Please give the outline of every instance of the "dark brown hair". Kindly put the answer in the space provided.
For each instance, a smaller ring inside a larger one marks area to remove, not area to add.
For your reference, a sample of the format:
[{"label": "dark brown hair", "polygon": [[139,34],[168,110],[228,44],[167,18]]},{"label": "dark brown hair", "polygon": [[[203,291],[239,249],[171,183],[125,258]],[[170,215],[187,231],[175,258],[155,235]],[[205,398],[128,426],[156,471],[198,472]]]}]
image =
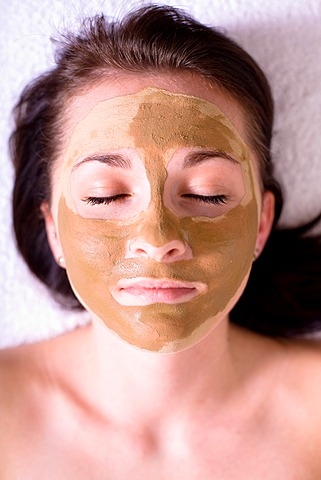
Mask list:
[{"label": "dark brown hair", "polygon": [[[62,134],[63,123],[61,119],[65,101],[88,84],[99,81],[105,77],[121,73],[159,73],[185,71],[197,73],[233,96],[244,110],[251,144],[258,158],[263,189],[272,191],[276,199],[275,224],[278,220],[282,207],[282,195],[278,182],[274,179],[270,152],[273,118],[273,103],[269,85],[264,74],[252,58],[239,46],[220,31],[201,24],[182,11],[171,7],[150,5],[129,13],[121,22],[108,22],[104,14],[86,19],[77,33],[65,33],[56,43],[56,67],[38,78],[25,88],[14,110],[16,126],[10,140],[11,151],[16,173],[13,201],[14,226],[19,250],[33,273],[51,289],[66,306],[81,308],[71,289],[65,271],[57,266],[48,245],[43,218],[40,209],[41,202],[50,200],[50,170],[57,154],[57,145]],[[279,313],[276,321],[263,311],[273,285],[266,288],[266,266],[264,259],[273,257],[275,249],[280,249],[280,243],[274,244],[274,238],[284,237],[278,232],[272,235],[264,252],[256,263],[242,298],[232,313],[232,320],[255,330],[274,335],[293,334],[308,330],[320,320],[320,304],[309,309],[308,305],[300,310],[300,322],[295,320],[296,311],[291,308],[291,295],[288,290],[286,295],[279,293],[278,304],[274,306]],[[301,230],[292,232],[298,244],[301,251],[304,241]],[[253,282],[255,286],[256,304],[254,309],[252,304]],[[282,323],[283,313],[289,311],[288,320]],[[285,293],[291,282],[286,282],[281,287]],[[276,276],[280,266],[277,261],[273,271]]]}]

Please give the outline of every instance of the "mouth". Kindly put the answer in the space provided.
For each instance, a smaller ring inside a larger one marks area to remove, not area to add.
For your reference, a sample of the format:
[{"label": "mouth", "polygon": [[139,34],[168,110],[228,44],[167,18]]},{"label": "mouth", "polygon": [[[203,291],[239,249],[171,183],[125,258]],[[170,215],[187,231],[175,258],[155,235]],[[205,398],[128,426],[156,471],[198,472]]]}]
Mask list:
[{"label": "mouth", "polygon": [[177,304],[186,302],[205,292],[207,288],[206,285],[200,282],[190,282],[176,281],[165,279],[156,279],[137,277],[135,278],[119,280],[115,287],[110,290],[113,297],[120,305],[129,306],[143,306],[157,303],[172,304]]}]

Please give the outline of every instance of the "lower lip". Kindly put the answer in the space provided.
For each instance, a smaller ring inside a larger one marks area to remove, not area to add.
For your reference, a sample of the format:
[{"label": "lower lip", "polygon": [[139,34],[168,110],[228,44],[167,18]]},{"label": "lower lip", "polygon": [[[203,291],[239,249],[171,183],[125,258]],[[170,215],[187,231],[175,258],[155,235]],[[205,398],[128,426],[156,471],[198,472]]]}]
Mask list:
[{"label": "lower lip", "polygon": [[145,288],[137,286],[123,288],[112,292],[113,297],[119,304],[127,306],[143,306],[157,303],[174,304],[183,303],[192,299],[199,293],[196,288]]}]

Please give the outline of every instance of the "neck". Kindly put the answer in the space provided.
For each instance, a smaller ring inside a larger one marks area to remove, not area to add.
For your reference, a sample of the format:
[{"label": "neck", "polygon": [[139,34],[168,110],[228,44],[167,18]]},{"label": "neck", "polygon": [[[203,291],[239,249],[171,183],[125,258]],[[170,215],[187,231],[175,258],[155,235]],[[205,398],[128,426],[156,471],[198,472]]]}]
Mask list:
[{"label": "neck", "polygon": [[204,339],[196,345],[181,352],[166,354],[142,351],[128,345],[108,331],[104,325],[95,321],[91,327],[92,356],[87,364],[87,370],[89,378],[100,379],[99,384],[94,385],[92,391],[101,391],[99,397],[110,406],[114,406],[114,415],[122,418],[133,416],[137,418],[151,418],[156,417],[180,410],[190,410],[200,403],[204,403],[208,399],[218,402],[227,395],[228,391],[235,382],[235,370],[230,348],[230,328],[226,318]]}]

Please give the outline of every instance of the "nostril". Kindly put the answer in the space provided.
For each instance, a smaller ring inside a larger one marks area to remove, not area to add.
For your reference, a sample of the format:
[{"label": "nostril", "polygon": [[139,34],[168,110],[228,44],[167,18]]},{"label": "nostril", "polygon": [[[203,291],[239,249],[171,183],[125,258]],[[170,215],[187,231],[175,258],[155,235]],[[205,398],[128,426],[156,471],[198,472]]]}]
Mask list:
[{"label": "nostril", "polygon": [[143,241],[134,239],[135,240],[130,241],[128,247],[129,252],[131,257],[150,257],[152,253],[152,250],[154,247]]},{"label": "nostril", "polygon": [[134,252],[139,256],[143,256],[147,257],[148,255],[147,251],[141,248],[133,248],[135,249],[130,249]]},{"label": "nostril", "polygon": [[183,254],[185,249],[181,248],[183,249],[176,248],[172,248],[172,249],[166,252],[163,256],[164,260],[169,260],[175,257],[179,256]]},{"label": "nostril", "polygon": [[175,241],[168,242],[161,246],[155,246],[147,242],[145,242],[139,239],[134,239],[129,242],[128,247],[127,254],[127,258],[144,257],[148,257],[158,262],[174,262],[172,261],[187,259],[192,257],[191,250],[189,246],[180,241],[175,240]]}]

